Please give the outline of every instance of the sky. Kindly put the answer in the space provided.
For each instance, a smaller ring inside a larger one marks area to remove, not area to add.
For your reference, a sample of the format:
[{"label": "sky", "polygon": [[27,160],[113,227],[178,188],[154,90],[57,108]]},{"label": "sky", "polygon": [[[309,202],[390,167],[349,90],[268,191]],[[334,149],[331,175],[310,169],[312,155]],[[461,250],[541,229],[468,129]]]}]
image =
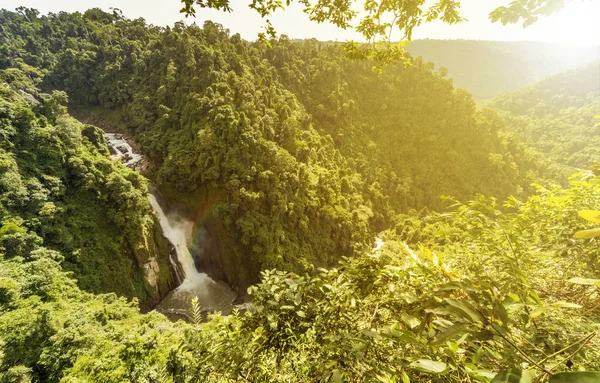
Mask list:
[{"label": "sky", "polygon": [[[491,24],[487,15],[497,6],[509,4],[511,0],[461,0],[462,14],[469,21],[456,25],[448,25],[441,22],[428,23],[415,29],[412,39],[456,39],[513,41],[517,40],[548,41],[575,44],[600,46],[600,23],[597,18],[600,13],[600,1],[588,0],[574,0],[564,9],[558,13],[543,19],[525,29],[517,25],[503,26],[499,23]],[[118,8],[129,18],[143,17],[148,23],[165,26],[181,20],[188,23],[195,22],[201,25],[206,19],[220,23],[232,33],[239,33],[244,39],[255,40],[264,22],[256,12],[246,7],[250,0],[229,0],[233,9],[233,13],[222,13],[214,10],[198,9],[196,18],[186,18],[178,11],[182,8],[179,0],[0,0],[0,7],[13,10],[20,5],[37,9],[42,13],[65,11],[72,12],[98,7],[107,11],[112,7]],[[271,20],[278,34],[287,34],[290,38],[316,38],[320,40],[361,40],[361,36],[355,32],[341,30],[330,24],[317,24],[308,20],[301,6],[292,4],[288,9],[276,13]]]}]

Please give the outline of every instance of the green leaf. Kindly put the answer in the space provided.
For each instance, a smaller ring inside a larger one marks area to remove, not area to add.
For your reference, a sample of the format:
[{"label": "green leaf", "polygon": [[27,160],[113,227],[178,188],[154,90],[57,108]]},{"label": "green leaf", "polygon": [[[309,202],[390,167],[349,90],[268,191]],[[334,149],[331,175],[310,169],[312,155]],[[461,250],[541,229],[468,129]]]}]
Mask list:
[{"label": "green leaf", "polygon": [[335,369],[332,374],[332,382],[337,383],[342,383],[342,376],[341,372],[337,369]]},{"label": "green leaf", "polygon": [[549,383],[596,383],[600,382],[600,372],[564,372],[553,375],[549,378]]},{"label": "green leaf", "polygon": [[502,324],[506,326],[508,324],[509,320],[509,316],[503,304],[499,303],[494,305],[494,308],[493,312],[499,317],[502,322]]},{"label": "green leaf", "polygon": [[420,359],[413,362],[408,366],[411,368],[419,371],[428,373],[433,374],[443,374],[447,368],[447,364],[443,362],[436,361],[425,359]]},{"label": "green leaf", "polygon": [[369,329],[365,329],[361,332],[365,335],[374,339],[379,339],[380,337],[380,335],[375,331]]},{"label": "green leaf", "polygon": [[421,322],[415,317],[407,314],[403,314],[401,317],[402,322],[403,322],[412,329],[420,325]]},{"label": "green leaf", "polygon": [[559,301],[551,304],[552,307],[563,308],[574,308],[579,309],[577,308],[582,308],[582,306],[577,304],[567,302],[563,301]]},{"label": "green leaf", "polygon": [[579,231],[575,233],[575,237],[587,239],[588,238],[594,238],[598,236],[600,236],[600,228],[596,228],[592,229]]},{"label": "green leaf", "polygon": [[579,211],[578,214],[583,218],[591,222],[600,223],[600,211],[588,210],[582,210],[584,211]]},{"label": "green leaf", "polygon": [[486,381],[495,377],[497,374],[494,373],[494,372],[486,370],[474,370],[473,373],[475,376],[482,377],[486,379]]},{"label": "green leaf", "polygon": [[568,280],[569,283],[584,285],[589,285],[596,286],[600,287],[600,279],[592,279],[586,278],[576,277]]},{"label": "green leaf", "polygon": [[477,338],[477,339],[486,341],[491,340],[494,338],[494,334],[492,331],[488,330],[483,330],[473,335]]},{"label": "green leaf", "polygon": [[529,314],[530,318],[534,319],[538,317],[547,311],[547,306],[543,306],[539,307]]},{"label": "green leaf", "polygon": [[450,298],[443,299],[451,306],[456,308],[466,315],[462,315],[465,319],[469,319],[474,322],[484,323],[484,318],[477,311],[475,307],[467,301],[450,299]]},{"label": "green leaf", "polygon": [[512,293],[510,293],[506,295],[512,299],[512,300],[516,302],[520,301],[520,297],[516,294]]},{"label": "green leaf", "polygon": [[461,333],[463,333],[468,326],[468,325],[463,323],[461,324],[456,324],[447,328],[446,330],[438,334],[432,341],[432,345],[440,344],[452,338]]},{"label": "green leaf", "polygon": [[535,377],[535,372],[531,370],[509,369],[500,372],[495,376],[491,383],[531,383]]}]

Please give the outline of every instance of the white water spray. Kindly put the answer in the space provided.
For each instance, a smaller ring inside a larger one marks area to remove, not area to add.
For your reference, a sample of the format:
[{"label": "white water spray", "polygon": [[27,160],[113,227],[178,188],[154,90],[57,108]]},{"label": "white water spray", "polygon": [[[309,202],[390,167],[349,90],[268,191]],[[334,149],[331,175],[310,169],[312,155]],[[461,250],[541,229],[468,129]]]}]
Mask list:
[{"label": "white water spray", "polygon": [[[190,302],[193,297],[198,297],[201,307],[208,311],[219,311],[226,315],[232,311],[232,302],[237,296],[226,283],[213,281],[208,275],[197,270],[194,259],[188,247],[193,234],[194,227],[193,223],[176,215],[167,215],[154,194],[150,191],[148,198],[151,206],[158,216],[160,225],[164,235],[175,248],[177,259],[185,275],[178,277],[183,280],[180,286],[169,293],[157,307],[157,310],[165,313],[187,315],[190,309]],[[134,152],[132,147],[120,134],[105,134],[108,143],[113,149],[115,153],[112,157],[119,160],[132,169],[136,169],[143,157],[139,154]],[[177,264],[173,264],[174,269],[178,270]]]},{"label": "white water spray", "polygon": [[133,151],[133,149],[127,140],[123,138],[121,134],[105,133],[105,136],[108,142],[109,146],[111,146],[115,152],[112,156],[112,158],[120,160],[125,166],[136,170],[137,166],[142,160],[142,155]]}]

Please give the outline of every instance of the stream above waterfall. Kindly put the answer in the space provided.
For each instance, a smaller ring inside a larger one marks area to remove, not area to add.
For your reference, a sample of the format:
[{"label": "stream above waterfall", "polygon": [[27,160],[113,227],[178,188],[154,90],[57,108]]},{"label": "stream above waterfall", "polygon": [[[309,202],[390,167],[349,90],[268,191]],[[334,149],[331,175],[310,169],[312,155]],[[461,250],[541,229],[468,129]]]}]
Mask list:
[{"label": "stream above waterfall", "polygon": [[[148,197],[150,204],[157,215],[164,235],[174,247],[177,260],[171,259],[171,262],[181,284],[173,290],[154,308],[172,318],[188,317],[190,311],[192,298],[197,297],[203,311],[210,312],[218,311],[226,315],[233,310],[233,301],[237,298],[237,294],[224,282],[211,279],[208,275],[197,270],[194,259],[189,247],[194,229],[194,224],[176,212],[169,212],[160,197],[158,190],[150,186]],[[122,162],[126,166],[139,172],[143,158],[141,154],[135,152],[125,137],[121,134],[105,133],[106,140],[111,152],[111,157]]]}]

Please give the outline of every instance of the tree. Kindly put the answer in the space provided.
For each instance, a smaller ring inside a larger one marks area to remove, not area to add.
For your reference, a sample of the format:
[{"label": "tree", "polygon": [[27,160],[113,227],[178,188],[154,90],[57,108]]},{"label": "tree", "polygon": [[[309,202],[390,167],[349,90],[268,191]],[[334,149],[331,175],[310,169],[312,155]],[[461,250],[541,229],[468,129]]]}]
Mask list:
[{"label": "tree", "polygon": [[490,13],[490,19],[494,22],[500,21],[504,25],[509,24],[507,23],[515,24],[523,21],[523,26],[524,28],[536,22],[540,16],[548,16],[560,10],[568,3],[573,0],[522,0],[520,1],[512,1],[508,7],[500,6]]},{"label": "tree", "polygon": [[[436,0],[431,6],[424,0],[366,0],[361,4],[355,0],[318,0],[314,2],[307,0],[298,0],[304,7],[304,12],[308,15],[310,20],[319,23],[328,22],[342,29],[351,29],[357,31],[368,41],[367,45],[350,42],[344,45],[350,59],[372,59],[386,64],[403,58],[403,41],[411,41],[413,29],[424,23],[439,20],[449,24],[455,24],[467,20],[460,16],[460,2],[455,0]],[[507,7],[501,6],[493,10],[489,16],[492,22],[517,23],[523,20],[523,28],[536,22],[539,16],[547,16],[563,8],[570,0],[515,0]],[[267,36],[274,38],[277,34],[268,18],[278,10],[284,10],[294,1],[268,0],[253,0],[248,6],[256,11],[266,21],[265,32],[259,33],[259,39],[268,44]],[[183,5],[181,12],[188,16],[195,16],[195,7],[210,8],[226,12],[232,11],[229,0],[180,0]],[[391,43],[398,37],[392,34],[395,30],[401,32],[400,43]]]},{"label": "tree", "polygon": [[[368,0],[364,2],[360,10],[353,0],[334,1],[330,0],[322,0],[312,3],[308,0],[299,0],[310,20],[318,23],[327,22],[331,23],[342,29],[353,29],[362,34],[369,44],[361,45],[351,42],[345,45],[350,58],[357,59],[372,59],[386,63],[398,60],[403,58],[403,43],[392,43],[393,33],[397,29],[401,34],[400,41],[409,41],[412,37],[412,33],[414,28],[426,22],[441,20],[449,24],[455,24],[465,20],[459,14],[460,2],[452,0],[437,0],[433,5],[427,6],[425,0]],[[287,0],[285,3],[279,0],[253,0],[248,7],[257,11],[266,22],[265,33],[259,33],[259,39],[267,43],[267,36],[272,38],[276,37],[276,32],[268,18],[277,10],[285,10],[293,1]],[[233,11],[228,0],[181,0],[184,6],[181,11],[187,16],[195,16],[195,6],[202,8],[211,8],[226,12]]]}]

